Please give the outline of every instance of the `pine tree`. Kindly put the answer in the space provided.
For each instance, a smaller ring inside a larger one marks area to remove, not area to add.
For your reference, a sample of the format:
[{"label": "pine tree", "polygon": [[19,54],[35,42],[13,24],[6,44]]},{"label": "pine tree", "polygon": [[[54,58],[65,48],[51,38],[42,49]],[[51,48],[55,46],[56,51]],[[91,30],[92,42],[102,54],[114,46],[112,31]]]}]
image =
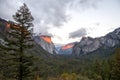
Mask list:
[{"label": "pine tree", "polygon": [[33,23],[32,25],[33,18],[30,11],[29,10],[26,4],[23,4],[23,7],[22,5],[18,11],[17,11],[15,15],[13,15],[14,20],[16,21],[19,26],[19,30],[18,28],[17,31],[15,33],[11,33],[16,37],[18,37],[19,41],[18,42],[19,45],[17,46],[19,49],[18,53],[19,55],[18,61],[19,63],[19,71],[18,80],[22,80],[29,76],[29,75],[31,72],[30,66],[32,65],[32,62],[30,61],[31,57],[27,57],[25,53],[27,49],[31,49],[29,48],[33,47],[33,41],[32,36],[33,32],[32,34],[33,28]]},{"label": "pine tree", "polygon": [[120,80],[120,48],[117,48],[115,53],[116,55],[115,54],[115,58],[112,68],[112,79],[115,80]]},{"label": "pine tree", "polygon": [[[6,33],[7,37],[4,39],[6,43],[5,45],[0,45],[0,49],[1,48],[3,52],[2,52],[4,56],[4,60],[0,60],[3,62],[8,61],[7,64],[7,66],[10,66],[6,68],[6,71],[12,71],[9,73],[5,72],[5,68],[3,71],[5,74],[9,74],[12,79],[13,80],[15,79],[20,80],[31,80],[33,62],[33,58],[27,51],[32,48],[34,44],[33,41],[33,36],[32,38],[33,32],[33,23],[32,25],[33,18],[30,11],[29,10],[26,4],[22,4],[24,5],[20,7],[20,8],[13,17],[16,22],[17,23],[11,22],[10,21],[11,26],[10,24],[10,28]],[[9,76],[6,75],[4,76],[9,78]],[[6,57],[5,55],[6,53]]]}]

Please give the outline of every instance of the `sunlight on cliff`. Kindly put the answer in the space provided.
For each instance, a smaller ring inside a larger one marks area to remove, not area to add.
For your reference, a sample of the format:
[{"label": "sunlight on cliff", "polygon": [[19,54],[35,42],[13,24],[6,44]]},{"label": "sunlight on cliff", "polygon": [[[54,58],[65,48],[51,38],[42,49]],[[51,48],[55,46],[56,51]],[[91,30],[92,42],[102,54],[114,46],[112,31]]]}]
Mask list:
[{"label": "sunlight on cliff", "polygon": [[63,45],[62,50],[65,50],[73,47],[75,45],[73,44],[69,44],[64,46]]},{"label": "sunlight on cliff", "polygon": [[52,37],[48,36],[41,35],[40,38],[41,38],[45,41],[49,43],[52,43],[51,38]]}]

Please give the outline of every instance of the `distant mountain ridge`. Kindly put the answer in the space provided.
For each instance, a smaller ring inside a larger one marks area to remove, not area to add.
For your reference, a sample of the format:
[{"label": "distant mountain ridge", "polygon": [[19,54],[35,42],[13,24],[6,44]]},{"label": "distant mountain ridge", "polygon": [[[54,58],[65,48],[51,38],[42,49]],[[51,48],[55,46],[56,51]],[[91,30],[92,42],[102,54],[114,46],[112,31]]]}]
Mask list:
[{"label": "distant mountain ridge", "polygon": [[[107,49],[107,50],[111,48],[120,46],[120,27],[118,28],[113,31],[109,33],[104,36],[96,38],[88,37],[83,37],[80,42],[78,42],[70,43],[61,47],[59,51],[59,54],[64,54],[62,55],[67,54],[71,54],[76,55],[87,54],[93,52],[94,52],[100,49],[101,51],[101,47],[103,49]],[[71,46],[71,44],[73,45],[75,46]]]},{"label": "distant mountain ridge", "polygon": [[108,49],[114,47],[120,46],[120,28],[115,29],[113,32],[111,32],[106,35],[102,37],[96,38],[86,37],[82,38],[80,42],[75,44],[75,46],[73,48],[72,54],[76,54],[77,55],[90,53],[95,51],[99,49],[100,48]]},{"label": "distant mountain ridge", "polygon": [[75,43],[71,43],[67,44],[63,46],[62,45],[58,52],[58,54],[66,54],[64,55],[72,54],[72,50]]},{"label": "distant mountain ridge", "polygon": [[[48,53],[55,54],[76,54],[74,55],[87,54],[93,52],[101,48],[107,49],[111,49],[109,48],[120,46],[120,27],[114,30],[114,31],[109,33],[106,35],[102,37],[96,38],[87,37],[83,37],[80,42],[68,43],[70,44],[65,45],[60,48],[59,47],[59,51],[57,51],[53,42],[52,41],[50,36],[46,35],[40,35],[34,36],[34,40],[37,46],[37,49],[39,49],[39,45],[40,46],[40,50],[37,50],[38,52],[37,51],[38,55],[40,53],[39,51],[41,50],[45,50],[46,52],[44,53],[50,52]],[[0,43],[2,43],[3,45],[4,41],[3,40],[5,36],[4,32],[10,27],[10,22],[0,18]],[[36,49],[34,47],[34,51],[31,51],[34,53]],[[42,48],[44,49],[41,49]]]}]

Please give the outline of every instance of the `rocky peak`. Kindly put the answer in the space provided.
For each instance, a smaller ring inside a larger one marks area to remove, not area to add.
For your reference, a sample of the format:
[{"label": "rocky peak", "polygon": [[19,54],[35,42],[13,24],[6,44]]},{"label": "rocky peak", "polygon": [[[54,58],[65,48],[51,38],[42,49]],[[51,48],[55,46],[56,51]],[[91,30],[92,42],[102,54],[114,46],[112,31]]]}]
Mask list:
[{"label": "rocky peak", "polygon": [[120,35],[120,27],[116,29],[115,29],[114,33],[117,33],[115,34]]},{"label": "rocky peak", "polygon": [[76,44],[73,48],[73,54],[84,54],[92,52],[100,48],[109,48],[117,46],[120,46],[120,28],[115,29],[113,32],[111,32],[106,35],[102,37],[96,38],[86,37],[82,38],[80,42]]},{"label": "rocky peak", "polygon": [[92,43],[93,43],[93,41],[94,39],[90,37],[83,37],[80,42],[80,45],[83,46],[88,45]]},{"label": "rocky peak", "polygon": [[34,39],[36,43],[40,45],[43,49],[52,54],[55,54],[56,52],[54,44],[51,39],[51,36],[45,35],[37,35],[39,36],[34,36]]}]

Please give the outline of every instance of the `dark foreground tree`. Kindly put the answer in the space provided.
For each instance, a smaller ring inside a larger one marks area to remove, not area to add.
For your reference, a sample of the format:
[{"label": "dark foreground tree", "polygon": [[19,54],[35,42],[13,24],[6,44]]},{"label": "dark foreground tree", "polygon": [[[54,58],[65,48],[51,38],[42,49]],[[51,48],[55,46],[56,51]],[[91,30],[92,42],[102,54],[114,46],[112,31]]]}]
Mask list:
[{"label": "dark foreground tree", "polygon": [[[32,68],[33,64],[33,58],[30,54],[30,53],[26,52],[29,51],[27,50],[33,47],[33,36],[32,38],[33,32],[33,23],[32,25],[33,18],[31,14],[31,13],[26,5],[27,4],[22,4],[24,5],[20,7],[20,8],[13,17],[16,22],[17,23],[10,22],[11,26],[10,24],[10,29],[6,32],[7,36],[4,40],[5,40],[6,44],[0,46],[2,50],[2,54],[4,58],[0,61],[4,63],[3,68],[5,68],[1,74],[2,74],[2,76],[8,77],[8,78],[12,77],[13,79],[10,80],[14,80],[15,79],[20,80],[29,80],[33,79],[31,78],[33,70]],[[3,62],[8,61],[5,63]],[[8,75],[7,76],[6,74],[10,74]],[[4,75],[2,73],[3,73],[6,75]],[[9,80],[11,79],[9,79],[7,79]]]},{"label": "dark foreground tree", "polygon": [[33,23],[32,25],[33,18],[30,11],[29,10],[26,4],[23,4],[23,7],[22,5],[18,11],[17,11],[15,15],[13,15],[14,20],[16,21],[19,26],[19,30],[18,28],[17,31],[15,33],[11,33],[15,36],[13,37],[19,37],[16,39],[19,39],[17,44],[20,44],[16,47],[18,47],[18,58],[19,66],[18,70],[19,70],[18,76],[18,80],[23,80],[27,78],[31,72],[30,65],[31,67],[32,63],[31,57],[27,57],[25,52],[32,47],[33,47],[33,37],[32,39],[33,32]]},{"label": "dark foreground tree", "polygon": [[120,48],[117,48],[115,53],[116,55],[115,56],[115,60],[112,67],[112,80],[120,80]]}]

